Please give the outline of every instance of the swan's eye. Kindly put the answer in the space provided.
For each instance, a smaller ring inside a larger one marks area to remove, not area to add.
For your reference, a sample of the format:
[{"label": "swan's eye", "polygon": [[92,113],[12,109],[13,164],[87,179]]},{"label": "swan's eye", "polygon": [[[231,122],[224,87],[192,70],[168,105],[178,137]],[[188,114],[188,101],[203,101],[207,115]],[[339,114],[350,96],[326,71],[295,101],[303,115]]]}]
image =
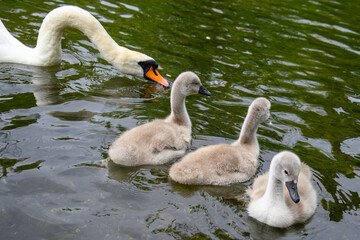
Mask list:
[{"label": "swan's eye", "polygon": [[284,172],[287,176],[288,175],[288,171],[286,170],[284,170]]}]

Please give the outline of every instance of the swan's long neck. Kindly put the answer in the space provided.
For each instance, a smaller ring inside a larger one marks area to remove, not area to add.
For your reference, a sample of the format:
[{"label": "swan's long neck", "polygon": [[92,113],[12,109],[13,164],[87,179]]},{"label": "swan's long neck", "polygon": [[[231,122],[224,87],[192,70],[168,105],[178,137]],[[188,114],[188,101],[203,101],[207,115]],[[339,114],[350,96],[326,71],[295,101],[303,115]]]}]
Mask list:
[{"label": "swan's long neck", "polygon": [[169,120],[176,123],[180,125],[191,127],[191,121],[186,108],[185,103],[186,96],[182,93],[181,92],[178,85],[176,81],[175,80],[173,88],[171,92],[171,113],[167,120]]},{"label": "swan's long neck", "polygon": [[97,19],[88,12],[80,8],[73,6],[68,6],[64,7],[58,8],[50,12],[45,18],[40,28],[37,43],[35,50],[36,54],[40,57],[43,62],[47,62],[47,65],[55,65],[60,63],[61,59],[61,37],[64,30],[69,27],[76,28],[82,32],[90,39],[109,62],[113,63],[115,56],[112,51],[123,51],[125,55],[128,52],[131,50],[119,46],[109,35]]}]

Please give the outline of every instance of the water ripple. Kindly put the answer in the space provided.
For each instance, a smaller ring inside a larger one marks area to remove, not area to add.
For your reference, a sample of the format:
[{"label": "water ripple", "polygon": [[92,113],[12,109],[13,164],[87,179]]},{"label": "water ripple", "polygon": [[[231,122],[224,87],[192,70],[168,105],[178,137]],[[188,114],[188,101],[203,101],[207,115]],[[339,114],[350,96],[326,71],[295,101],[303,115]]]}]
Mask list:
[{"label": "water ripple", "polygon": [[308,34],[311,36],[323,42],[339,47],[346,50],[357,54],[360,55],[360,51],[355,50],[350,47],[349,46],[345,44],[335,40],[329,39],[318,34]]},{"label": "water ripple", "polygon": [[344,27],[343,27],[336,25],[331,25],[326,23],[322,23],[315,21],[314,21],[307,19],[300,19],[284,18],[284,19],[292,21],[296,23],[305,24],[313,26],[320,26],[325,28],[338,30],[345,33],[350,33],[358,35],[360,34],[356,32],[351,30]]}]

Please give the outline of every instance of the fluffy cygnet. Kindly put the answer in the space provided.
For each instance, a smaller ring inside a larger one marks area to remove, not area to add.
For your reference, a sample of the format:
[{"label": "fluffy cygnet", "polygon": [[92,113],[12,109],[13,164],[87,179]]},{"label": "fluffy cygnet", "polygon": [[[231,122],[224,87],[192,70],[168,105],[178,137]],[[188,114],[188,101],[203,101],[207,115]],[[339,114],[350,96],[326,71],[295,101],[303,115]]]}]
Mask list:
[{"label": "fluffy cygnet", "polygon": [[248,212],[250,216],[266,224],[274,227],[285,228],[296,223],[302,223],[311,217],[314,213],[316,208],[317,196],[311,181],[311,172],[309,167],[300,161],[299,157],[295,154],[287,151],[283,151],[274,156],[270,166],[270,171],[256,178],[252,187],[247,190],[247,193],[250,197],[250,202],[248,206]]},{"label": "fluffy cygnet", "polygon": [[241,130],[239,139],[235,142],[231,144],[222,144],[207,146],[199,149],[186,155],[183,159],[172,166],[169,171],[170,176],[174,181],[185,184],[212,185],[224,185],[237,182],[242,182],[246,181],[255,174],[258,160],[259,150],[259,146],[256,135],[259,124],[269,118],[271,103],[265,98],[261,97],[254,100],[250,106],[248,112]]},{"label": "fluffy cygnet", "polygon": [[147,164],[151,165],[162,164],[172,159],[180,157],[184,155],[187,146],[191,139],[191,122],[185,106],[185,98],[190,95],[198,93],[211,96],[210,92],[203,87],[200,80],[196,74],[192,72],[183,72],[178,76],[173,85],[171,93],[171,114],[166,118],[162,120],[158,119],[142,125],[125,132],[110,146],[109,153],[110,158],[114,163],[129,166],[145,165]]}]

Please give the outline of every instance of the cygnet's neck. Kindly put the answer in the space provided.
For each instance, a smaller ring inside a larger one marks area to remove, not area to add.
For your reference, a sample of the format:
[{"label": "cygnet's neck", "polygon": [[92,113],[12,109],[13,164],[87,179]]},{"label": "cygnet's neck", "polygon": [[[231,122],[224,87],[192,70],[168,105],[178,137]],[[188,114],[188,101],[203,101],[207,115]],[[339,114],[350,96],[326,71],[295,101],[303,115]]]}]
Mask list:
[{"label": "cygnet's neck", "polygon": [[167,120],[183,126],[191,127],[191,121],[186,108],[185,103],[186,95],[182,93],[178,82],[175,81],[171,92],[171,113]]},{"label": "cygnet's neck", "polygon": [[241,129],[240,136],[237,142],[238,143],[246,144],[250,144],[257,143],[256,133],[259,125],[260,123],[259,119],[254,113],[251,109],[250,109],[244,121],[243,125]]},{"label": "cygnet's neck", "polygon": [[284,198],[283,189],[284,189],[282,181],[275,177],[274,173],[275,171],[275,167],[270,167],[268,183],[265,193],[262,198],[266,198],[268,203],[273,204],[281,204],[285,202]]},{"label": "cygnet's neck", "polygon": [[80,8],[73,6],[67,6],[55,9],[46,16],[40,28],[37,43],[35,50],[36,55],[40,58],[42,62],[46,62],[47,65],[55,65],[60,63],[61,59],[61,37],[64,30],[69,27],[77,29],[84,33],[96,46],[103,55],[109,62],[113,63],[118,52],[119,51],[125,54],[131,50],[121,47],[114,41],[95,17],[94,17],[88,12]]}]

